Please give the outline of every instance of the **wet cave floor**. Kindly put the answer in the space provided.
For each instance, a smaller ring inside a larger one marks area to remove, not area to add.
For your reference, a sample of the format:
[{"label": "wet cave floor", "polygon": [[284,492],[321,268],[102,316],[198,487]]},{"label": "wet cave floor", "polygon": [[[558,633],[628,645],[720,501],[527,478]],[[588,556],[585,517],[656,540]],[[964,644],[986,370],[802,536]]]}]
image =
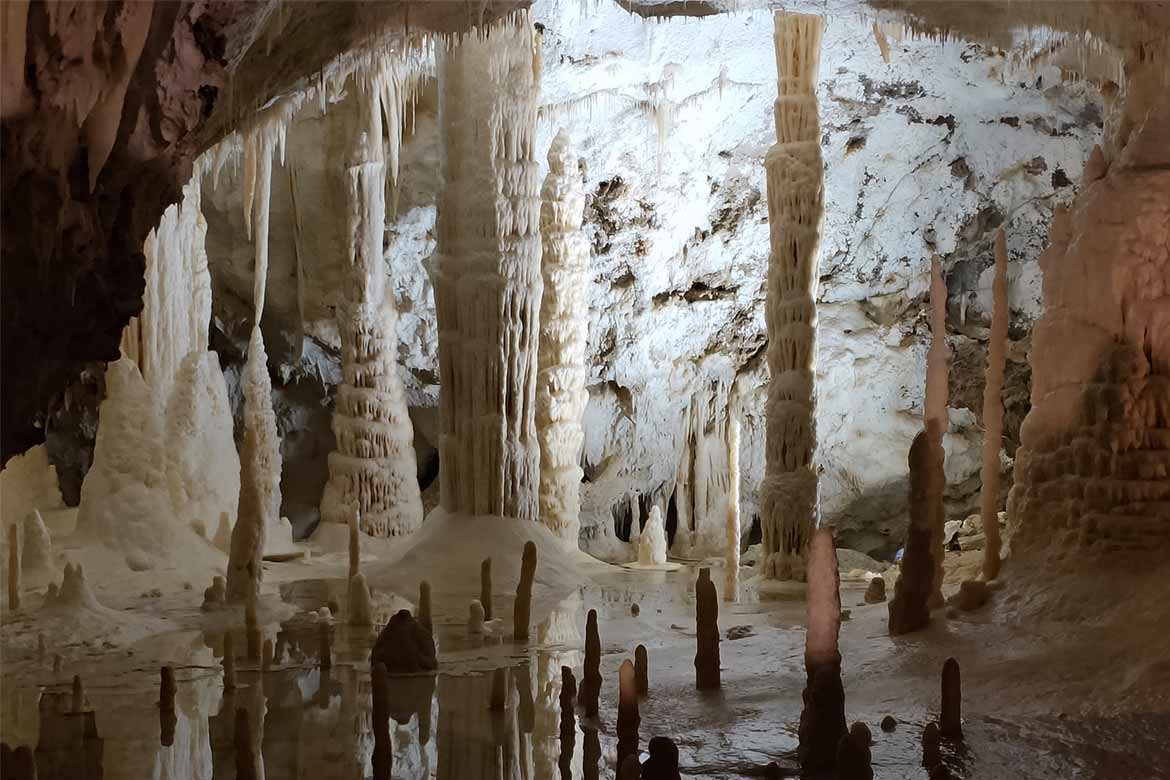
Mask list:
[{"label": "wet cave floor", "polygon": [[[694,689],[694,564],[673,572],[636,571],[598,564],[591,567],[586,584],[543,613],[528,645],[510,642],[511,592],[494,594],[495,618],[484,637],[467,634],[466,605],[435,603],[439,673],[392,678],[389,693],[394,778],[599,778],[615,777],[617,669],[640,642],[648,649],[650,693],[641,703],[640,747],[661,734],[677,742],[683,777],[710,778],[764,777],[768,762],[777,762],[785,776],[798,776],[795,754],[803,684],[804,604],[798,593],[760,593],[746,568],[739,602],[720,602],[722,689],[702,694]],[[105,602],[126,612],[163,616],[183,628],[145,636],[126,645],[79,642],[38,652],[35,620],[8,617],[3,634],[3,742],[33,749],[40,780],[235,778],[234,711],[246,710],[268,780],[349,780],[372,777],[373,735],[368,657],[376,632],[310,613],[342,594],[342,579],[322,575],[315,563],[267,564],[263,633],[276,644],[277,659],[265,670],[246,656],[242,608],[202,613],[196,590]],[[1027,625],[998,619],[994,608],[947,618],[940,610],[929,630],[893,640],[886,633],[886,604],[864,605],[865,581],[843,580],[841,602],[850,615],[840,631],[848,721],[869,724],[876,779],[927,778],[921,762],[921,730],[938,715],[940,666],[951,655],[962,665],[965,738],[959,743],[943,743],[943,758],[955,777],[1138,780],[1170,776],[1170,702],[1154,693],[1146,700],[1102,700],[1102,692],[1129,673],[1109,631],[1066,622]],[[576,713],[573,740],[560,739],[561,666],[570,666],[580,684],[585,614],[598,610],[602,649],[600,718],[593,722]],[[176,722],[170,747],[160,744],[159,666],[172,665],[177,679]],[[237,689],[224,692],[222,669],[224,633],[231,630],[238,660]],[[377,594],[376,621],[409,604],[403,597]],[[85,685],[81,712],[74,709],[70,680],[76,673]],[[331,665],[320,665],[322,630],[331,634]],[[898,720],[893,732],[878,727],[887,714]],[[53,673],[53,653],[62,654],[60,673]],[[723,572],[716,568],[712,575],[722,591]]]}]

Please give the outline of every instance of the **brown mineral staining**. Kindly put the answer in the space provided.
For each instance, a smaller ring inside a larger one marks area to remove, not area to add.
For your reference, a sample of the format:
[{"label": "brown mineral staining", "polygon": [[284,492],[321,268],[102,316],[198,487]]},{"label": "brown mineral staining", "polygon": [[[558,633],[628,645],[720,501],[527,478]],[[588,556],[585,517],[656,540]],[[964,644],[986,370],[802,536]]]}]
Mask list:
[{"label": "brown mineral staining", "polygon": [[956,659],[949,658],[944,662],[941,678],[941,711],[939,725],[939,729],[941,736],[952,739],[962,739],[961,708],[961,683],[960,668]]},{"label": "brown mineral staining", "polygon": [[719,602],[717,593],[708,568],[700,568],[696,587],[696,618],[697,648],[694,664],[696,671],[696,686],[698,690],[712,690],[721,687],[718,618]]},{"label": "brown mineral staining", "polygon": [[483,608],[485,621],[493,619],[492,610],[492,560],[489,556],[481,562],[480,583],[480,596],[479,600]]},{"label": "brown mineral staining", "polygon": [[516,595],[514,603],[514,639],[518,641],[527,641],[529,637],[529,631],[532,590],[537,563],[537,550],[534,542],[528,540],[524,547],[520,580],[517,586]]}]

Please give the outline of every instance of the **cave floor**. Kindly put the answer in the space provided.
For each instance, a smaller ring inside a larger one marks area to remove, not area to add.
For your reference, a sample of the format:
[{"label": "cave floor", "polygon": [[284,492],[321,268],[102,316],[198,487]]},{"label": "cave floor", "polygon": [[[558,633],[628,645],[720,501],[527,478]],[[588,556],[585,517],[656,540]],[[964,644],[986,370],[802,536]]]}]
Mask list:
[{"label": "cave floor", "polygon": [[[464,604],[435,603],[439,674],[397,678],[391,688],[394,777],[615,777],[617,669],[640,642],[648,649],[650,695],[641,702],[641,747],[654,735],[669,735],[679,746],[683,777],[723,778],[762,777],[769,761],[793,776],[803,683],[804,604],[796,594],[760,593],[746,567],[739,602],[720,602],[722,690],[711,694],[694,691],[694,564],[672,572],[639,571],[588,563],[581,587],[536,616],[533,643],[516,645],[504,636],[511,621],[511,586],[497,588],[495,621],[484,638],[467,635]],[[235,708],[249,711],[269,780],[370,777],[373,746],[367,657],[375,632],[332,620],[332,666],[323,670],[318,662],[322,621],[310,612],[331,600],[344,602],[342,557],[336,554],[290,564],[266,564],[266,594],[259,613],[265,636],[278,644],[279,660],[263,672],[258,662],[240,658],[237,690],[224,693],[220,660],[225,630],[232,630],[237,655],[245,655],[242,609],[202,613],[196,588],[143,594],[106,588],[99,597],[141,629],[94,639],[46,637],[47,653],[38,653],[35,611],[5,616],[1,736],[7,744],[35,746],[40,778],[235,778],[233,732]],[[886,604],[863,605],[864,580],[842,580],[842,603],[851,614],[840,631],[848,718],[870,726],[875,778],[927,778],[919,762],[921,729],[938,715],[940,666],[951,655],[962,664],[965,740],[944,746],[944,760],[958,778],[1102,778],[1119,780],[1170,777],[1170,703],[1163,685],[1168,660],[1140,665],[1111,628],[1071,622],[1010,621],[998,605],[947,619],[940,610],[929,630],[893,640],[885,634]],[[600,718],[586,722],[578,712],[572,745],[559,739],[561,665],[571,666],[580,684],[585,611],[597,609],[602,643]],[[160,745],[159,665],[173,665],[178,682],[174,744]],[[377,621],[410,604],[410,594],[377,593]],[[84,713],[72,713],[70,681],[75,673],[85,681]],[[489,712],[493,683],[502,694],[503,711]],[[877,724],[888,714],[899,721],[895,731],[883,732]],[[52,654],[62,655],[62,671],[54,675]],[[712,578],[723,590],[723,571],[715,567]]]}]

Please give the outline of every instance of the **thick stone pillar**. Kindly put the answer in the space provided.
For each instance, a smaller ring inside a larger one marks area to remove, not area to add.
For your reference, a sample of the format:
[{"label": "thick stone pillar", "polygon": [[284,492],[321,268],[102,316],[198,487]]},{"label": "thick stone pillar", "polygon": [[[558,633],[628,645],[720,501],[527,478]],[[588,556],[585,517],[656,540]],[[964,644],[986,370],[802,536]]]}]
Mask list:
[{"label": "thick stone pillar", "polygon": [[[378,538],[408,534],[419,526],[423,516],[413,441],[413,431],[397,366],[397,315],[392,294],[387,295],[383,243],[387,166],[384,154],[381,91],[376,77],[355,76],[349,106],[342,107],[333,127],[345,200],[339,215],[345,243],[343,301],[336,311],[342,346],[342,382],[338,387],[333,423],[338,449],[329,455],[330,477],[321,500],[322,521],[345,524],[356,514],[362,531]],[[381,78],[394,78],[393,73],[384,73]]]},{"label": "thick stone pillar", "polygon": [[535,399],[541,294],[540,181],[534,150],[539,69],[534,31],[526,11],[445,45],[438,62],[443,187],[438,202],[437,249],[432,270],[439,332],[441,507],[450,513],[501,516],[537,521],[540,453],[535,424]]},{"label": "thick stone pillar", "polygon": [[806,551],[819,511],[816,465],[816,407],[815,392],[817,267],[824,207],[824,182],[816,90],[823,22],[819,16],[776,12],[774,40],[777,65],[778,96],[774,106],[777,141],[765,157],[771,247],[767,281],[766,322],[769,340],[767,357],[770,373],[766,411],[765,477],[761,486],[761,508],[766,577],[804,580]]}]

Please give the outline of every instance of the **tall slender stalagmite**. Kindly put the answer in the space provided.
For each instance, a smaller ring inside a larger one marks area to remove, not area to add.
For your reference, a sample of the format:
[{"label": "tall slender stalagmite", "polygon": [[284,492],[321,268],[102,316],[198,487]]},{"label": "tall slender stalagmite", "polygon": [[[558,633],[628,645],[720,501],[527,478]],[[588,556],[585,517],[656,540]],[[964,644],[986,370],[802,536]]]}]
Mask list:
[{"label": "tall slender stalagmite", "polygon": [[344,254],[341,264],[344,279],[342,300],[336,311],[342,350],[342,382],[338,388],[333,424],[338,449],[329,455],[330,478],[321,500],[322,521],[347,524],[355,511],[359,513],[362,531],[376,537],[407,535],[421,524],[423,512],[418,482],[413,433],[397,365],[397,315],[392,294],[387,296],[383,244],[387,171],[383,139],[383,109],[391,119],[389,131],[396,142],[401,107],[406,98],[400,74],[390,64],[355,78],[350,99],[356,103],[353,111],[340,113],[334,125],[346,200],[342,208]]},{"label": "tall slender stalagmite", "polygon": [[578,459],[584,436],[581,419],[588,399],[586,356],[588,329],[589,245],[581,230],[585,196],[577,161],[567,133],[562,129],[553,140],[548,156],[549,171],[543,186],[540,224],[543,246],[541,271],[544,285],[540,313],[541,326],[536,397],[536,421],[541,450],[539,496],[540,520],[572,548],[578,545],[581,471]]},{"label": "tall slender stalagmite", "polygon": [[945,456],[943,438],[949,426],[948,404],[949,388],[949,368],[946,338],[946,303],[948,294],[939,257],[934,255],[931,262],[930,314],[931,344],[928,353],[924,405],[924,425],[929,437],[929,457],[933,462],[928,470],[930,474],[942,474],[941,481],[929,481],[923,509],[927,514],[931,531],[931,552],[933,567],[931,606],[939,606],[942,602],[942,591],[945,517],[943,505],[943,495],[945,488]]},{"label": "tall slender stalagmite", "polygon": [[739,454],[740,424],[733,410],[729,409],[728,463],[729,479],[726,527],[727,538],[726,561],[726,574],[724,600],[733,601],[738,600],[740,555],[740,524],[739,501],[740,479]]},{"label": "tall slender stalagmite", "polygon": [[823,22],[819,16],[776,12],[774,40],[777,64],[778,95],[774,111],[777,139],[766,158],[770,237],[766,314],[769,342],[767,356],[771,379],[768,388],[765,475],[761,488],[761,508],[766,575],[781,579],[804,579],[806,547],[818,517],[815,410],[816,310],[817,264],[824,208],[824,184],[816,90]]},{"label": "tall slender stalagmite", "polygon": [[432,269],[439,335],[441,506],[446,512],[477,516],[500,515],[526,521],[537,521],[540,454],[534,416],[541,290],[540,191],[539,171],[534,152],[539,66],[533,26],[527,12],[519,12],[486,31],[477,30],[443,46],[438,59],[439,107],[442,155],[442,189],[438,198],[437,247]]},{"label": "tall slender stalagmite", "polygon": [[983,403],[984,438],[982,456],[980,506],[985,539],[983,574],[985,580],[995,579],[999,574],[1001,545],[998,515],[1000,480],[1000,454],[1004,412],[1002,397],[1008,333],[1007,268],[1008,255],[1005,231],[1001,228],[997,233],[995,243],[995,266],[993,286],[993,308]]},{"label": "tall slender stalagmite", "polygon": [[820,772],[835,768],[839,740],[848,732],[844,711],[844,694],[841,676],[841,657],[838,646],[841,617],[841,608],[839,574],[833,531],[828,527],[820,527],[814,532],[809,555],[806,644],[805,652],[806,684],[803,694],[803,707],[800,720],[798,755],[803,772]]}]

